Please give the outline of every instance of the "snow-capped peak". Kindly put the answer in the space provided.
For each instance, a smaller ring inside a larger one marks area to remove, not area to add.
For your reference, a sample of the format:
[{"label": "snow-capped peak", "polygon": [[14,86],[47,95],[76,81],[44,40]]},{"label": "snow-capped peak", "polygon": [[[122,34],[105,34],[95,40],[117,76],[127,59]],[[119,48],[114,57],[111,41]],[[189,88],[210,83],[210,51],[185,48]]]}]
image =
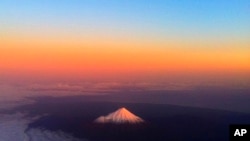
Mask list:
[{"label": "snow-capped peak", "polygon": [[123,108],[125,107],[121,108],[116,111],[111,113],[106,116],[101,116],[96,119],[95,122],[100,123],[114,123],[118,124],[125,123],[129,123],[133,124],[136,123],[140,123],[144,122],[144,120],[137,116],[132,113],[125,108]]}]

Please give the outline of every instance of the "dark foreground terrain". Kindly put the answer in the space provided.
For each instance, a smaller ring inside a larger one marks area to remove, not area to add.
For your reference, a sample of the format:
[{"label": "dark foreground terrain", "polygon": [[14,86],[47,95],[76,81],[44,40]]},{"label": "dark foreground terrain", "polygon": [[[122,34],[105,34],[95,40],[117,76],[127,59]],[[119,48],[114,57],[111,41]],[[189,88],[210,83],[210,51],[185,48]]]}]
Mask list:
[{"label": "dark foreground terrain", "polygon": [[[76,96],[74,97],[62,97],[58,98],[50,97],[46,97],[32,98],[37,102],[27,105],[18,107],[12,110],[17,111],[27,112],[29,116],[35,116],[46,115],[35,121],[29,125],[29,128],[40,128],[53,131],[63,131],[71,134],[75,137],[92,141],[228,141],[229,133],[229,124],[250,124],[250,114],[207,109],[186,107],[161,104],[123,103],[92,101],[80,96]],[[93,122],[96,118],[114,111],[121,107],[125,107],[135,114],[143,118],[146,122],[142,124],[125,124],[121,125],[107,124],[97,124]]]}]

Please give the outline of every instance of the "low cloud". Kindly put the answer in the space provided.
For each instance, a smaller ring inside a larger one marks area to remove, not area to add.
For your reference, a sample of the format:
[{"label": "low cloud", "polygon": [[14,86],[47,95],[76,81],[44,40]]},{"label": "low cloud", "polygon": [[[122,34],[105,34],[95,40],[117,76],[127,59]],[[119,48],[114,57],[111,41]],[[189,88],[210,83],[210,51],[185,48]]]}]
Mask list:
[{"label": "low cloud", "polygon": [[25,134],[27,135],[28,139],[28,141],[85,141],[87,140],[82,140],[72,137],[72,136],[61,131],[54,132],[46,130],[36,129],[30,129],[32,130],[28,130]]},{"label": "low cloud", "polygon": [[19,113],[15,113],[17,114],[0,114],[0,133],[1,141],[87,141],[85,140],[81,140],[74,137],[69,134],[66,133],[61,131],[53,131],[37,129],[28,129],[28,124],[32,122],[38,118],[25,118],[25,114]]},{"label": "low cloud", "polygon": [[38,92],[49,91],[65,92],[86,93],[101,93],[116,92],[124,90],[135,91],[157,90],[186,90],[191,89],[193,88],[193,84],[187,83],[159,83],[139,82],[133,82],[129,83],[121,82],[100,82],[96,83],[89,83],[69,84],[65,83],[45,84],[34,84],[27,86],[27,90],[32,91]]}]

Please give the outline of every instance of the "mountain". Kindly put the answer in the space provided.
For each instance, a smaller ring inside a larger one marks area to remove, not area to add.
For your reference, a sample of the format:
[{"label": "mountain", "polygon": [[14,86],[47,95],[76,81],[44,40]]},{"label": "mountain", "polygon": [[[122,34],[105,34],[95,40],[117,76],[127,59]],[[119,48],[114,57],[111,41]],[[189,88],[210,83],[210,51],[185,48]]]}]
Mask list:
[{"label": "mountain", "polygon": [[99,123],[113,123],[117,124],[128,123],[133,124],[140,123],[144,122],[144,120],[137,116],[132,113],[125,108],[124,107],[117,110],[116,111],[111,113],[106,116],[101,116],[97,118],[94,122]]}]

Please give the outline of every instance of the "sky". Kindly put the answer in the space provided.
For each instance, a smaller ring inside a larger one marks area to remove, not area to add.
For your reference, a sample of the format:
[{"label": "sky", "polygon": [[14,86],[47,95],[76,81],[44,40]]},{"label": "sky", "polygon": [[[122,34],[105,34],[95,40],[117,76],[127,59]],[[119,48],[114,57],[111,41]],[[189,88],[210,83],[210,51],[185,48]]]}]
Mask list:
[{"label": "sky", "polygon": [[0,75],[2,83],[9,81],[14,81],[29,80],[33,82],[37,80],[58,81],[62,79],[65,81],[78,80],[93,80],[104,81],[139,80],[146,83],[148,81],[157,83],[161,82],[164,78],[182,82],[192,79],[213,79],[214,81],[231,82],[239,82],[245,83],[245,79],[249,78],[250,68],[250,27],[250,2],[246,0],[180,0],[176,1],[170,0],[111,0],[107,1],[101,0],[56,0],[52,1],[48,0],[27,0],[23,1],[15,0],[2,0],[0,3]]},{"label": "sky", "polygon": [[56,141],[78,141],[79,139],[61,131],[51,131],[44,129],[27,129],[28,125],[40,117],[29,119],[25,113],[6,114],[2,112],[23,105],[34,103],[31,97],[52,96],[74,96],[84,95],[83,99],[101,101],[164,104],[207,108],[249,113],[250,68],[250,0],[244,0],[21,0],[0,0],[0,133],[1,139],[16,141],[27,139],[43,141],[51,140]]}]

